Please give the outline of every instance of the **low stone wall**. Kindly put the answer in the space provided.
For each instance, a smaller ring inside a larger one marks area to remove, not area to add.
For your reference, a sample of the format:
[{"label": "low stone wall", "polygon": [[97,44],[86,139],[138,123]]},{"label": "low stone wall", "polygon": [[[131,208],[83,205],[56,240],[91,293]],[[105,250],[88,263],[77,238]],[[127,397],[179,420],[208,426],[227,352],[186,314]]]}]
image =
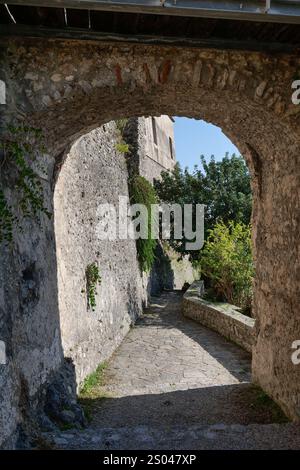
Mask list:
[{"label": "low stone wall", "polygon": [[255,320],[240,313],[238,308],[233,305],[227,303],[211,302],[205,300],[198,295],[201,290],[202,281],[195,281],[186,292],[183,298],[183,314],[207,327],[212,329],[234,342],[246,350],[251,353],[255,338]]}]

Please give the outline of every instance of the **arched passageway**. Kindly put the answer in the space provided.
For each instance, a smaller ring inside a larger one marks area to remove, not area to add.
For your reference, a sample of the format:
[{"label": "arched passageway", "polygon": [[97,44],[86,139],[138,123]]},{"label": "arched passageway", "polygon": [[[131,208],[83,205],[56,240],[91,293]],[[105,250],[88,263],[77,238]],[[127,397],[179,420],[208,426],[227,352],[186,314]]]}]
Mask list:
[{"label": "arched passageway", "polygon": [[[253,236],[256,266],[256,277],[254,307],[257,329],[257,340],[253,356],[253,377],[283,408],[292,418],[299,419],[299,399],[300,369],[291,362],[291,344],[300,337],[298,248],[299,244],[299,160],[300,140],[299,131],[300,109],[291,102],[291,84],[299,68],[299,59],[293,56],[272,56],[259,53],[203,50],[167,47],[100,44],[89,42],[28,40],[24,41],[12,40],[5,44],[1,76],[7,84],[8,100],[2,119],[8,123],[13,119],[21,119],[41,128],[46,136],[48,179],[45,183],[48,202],[52,208],[52,188],[64,156],[78,137],[107,122],[127,116],[157,115],[164,114],[201,118],[218,125],[240,150],[247,162],[252,174],[254,202],[253,215]],[[14,258],[8,251],[3,254],[3,268],[10,266],[8,278],[11,282],[5,294],[6,303],[13,306],[7,313],[15,322],[14,331],[6,332],[14,346],[14,365],[10,373],[26,384],[28,397],[35,396],[51,371],[57,368],[61,360],[61,350],[57,298],[56,260],[53,221],[43,220],[44,230],[41,234],[34,223],[29,223],[30,235],[25,245],[18,234]],[[25,322],[21,312],[26,298],[15,299],[13,282],[32,262],[38,275],[36,283],[38,301],[32,304]],[[18,332],[22,337],[21,343],[14,339]],[[6,402],[13,400],[7,390]]]},{"label": "arched passageway", "polygon": [[[121,217],[120,198],[129,200],[132,193],[132,176],[138,174],[152,180],[159,177],[162,170],[175,163],[169,148],[169,132],[174,142],[172,118],[165,116],[161,118],[136,118],[107,123],[82,137],[74,143],[57,176],[54,193],[54,226],[56,247],[57,285],[61,336],[64,356],[71,359],[75,367],[77,383],[82,384],[88,375],[94,373],[99,364],[107,360],[120,344],[137,318],[141,315],[151,296],[157,296],[165,289],[181,290],[199,278],[199,270],[186,255],[182,258],[169,244],[163,243],[156,246],[154,262],[149,272],[140,268],[136,242],[126,235],[124,240],[117,235]],[[92,308],[89,302],[89,288],[86,284],[90,268],[93,264],[101,275],[96,287],[97,294]],[[107,228],[106,237],[102,237],[103,208],[108,211],[107,203],[113,205],[109,220],[114,221],[113,213],[117,213],[116,236]],[[224,181],[223,193],[232,190],[250,192],[247,176],[247,189],[231,180],[232,187]],[[252,207],[250,202],[245,211],[245,221],[249,222]],[[223,205],[224,218],[232,208],[228,203]],[[129,149],[125,152],[118,150],[121,142]],[[154,135],[159,137],[160,146],[155,143]],[[196,129],[200,128],[199,121],[194,121]],[[252,342],[252,330],[248,342]],[[206,231],[209,222],[205,219]],[[119,131],[123,123],[123,134]],[[202,203],[209,201],[197,200]]]}]

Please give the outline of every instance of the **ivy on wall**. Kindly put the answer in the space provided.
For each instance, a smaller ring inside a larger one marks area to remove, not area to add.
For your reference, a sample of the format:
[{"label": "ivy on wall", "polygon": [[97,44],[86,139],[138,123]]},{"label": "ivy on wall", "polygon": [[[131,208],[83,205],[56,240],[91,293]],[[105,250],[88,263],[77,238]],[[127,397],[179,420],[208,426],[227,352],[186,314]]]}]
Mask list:
[{"label": "ivy on wall", "polygon": [[[137,254],[138,259],[141,271],[144,272],[148,272],[151,268],[155,259],[155,249],[157,244],[156,240],[151,239],[151,233],[152,217],[151,204],[156,204],[157,202],[156,192],[150,182],[138,174],[135,168],[130,173],[130,165],[128,165],[129,172],[132,176],[128,179],[128,184],[130,203],[133,204],[141,204],[145,205],[148,211],[148,218],[145,222],[148,226],[148,239],[142,239],[140,238],[136,240]],[[129,120],[126,118],[115,121],[116,126],[120,136],[120,140],[118,144],[116,144],[116,149],[122,153],[128,154],[131,159],[132,147],[126,141],[125,131],[128,121]]]},{"label": "ivy on wall", "polygon": [[[32,167],[32,163],[35,162],[35,167],[39,170],[41,174],[46,174],[45,168],[37,161],[37,155],[41,152],[45,151],[42,141],[42,135],[41,130],[27,126],[14,126],[10,125],[2,136],[0,143],[0,171],[10,176],[10,181],[12,181],[11,189],[16,193],[18,209],[11,206],[8,202],[2,186],[0,189],[0,242],[11,243],[13,240],[13,231],[14,227],[22,231],[21,218],[36,218],[42,214],[46,214],[50,218],[51,214],[44,205],[44,197],[41,177]],[[3,178],[1,178],[2,183],[3,185]]]},{"label": "ivy on wall", "polygon": [[130,152],[130,147],[128,143],[124,140],[124,133],[126,125],[128,121],[128,119],[127,118],[123,118],[115,121],[116,126],[119,134],[119,142],[116,143],[115,147],[117,151],[121,153],[126,154]]},{"label": "ivy on wall", "polygon": [[155,260],[155,250],[157,242],[156,240],[151,238],[152,216],[151,204],[157,204],[157,199],[156,194],[154,189],[150,182],[140,175],[134,175],[129,181],[129,188],[130,204],[143,204],[147,207],[148,213],[148,230],[148,239],[142,239],[140,238],[136,240],[137,252],[140,267],[141,271],[146,272],[150,270]]},{"label": "ivy on wall", "polygon": [[2,188],[0,188],[0,243],[4,242],[8,243],[12,242],[13,234],[13,226],[16,221],[16,217],[13,214],[12,209],[9,205],[6,199]]}]

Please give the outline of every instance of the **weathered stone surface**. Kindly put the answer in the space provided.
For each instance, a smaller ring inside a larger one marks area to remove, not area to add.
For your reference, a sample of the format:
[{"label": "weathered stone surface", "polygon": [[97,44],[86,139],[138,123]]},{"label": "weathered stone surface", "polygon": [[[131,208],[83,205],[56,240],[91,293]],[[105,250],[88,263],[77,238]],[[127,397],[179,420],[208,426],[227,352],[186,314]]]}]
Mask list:
[{"label": "weathered stone surface", "polygon": [[[97,129],[80,139],[72,148],[64,164],[57,180],[54,197],[56,246],[58,265],[58,294],[62,342],[65,357],[71,357],[75,366],[77,383],[80,384],[87,375],[95,370],[98,364],[109,358],[127,333],[130,327],[141,313],[143,305],[147,304],[147,278],[142,278],[137,260],[135,240],[101,240],[97,231],[101,213],[99,209],[101,204],[112,203],[118,212],[119,196],[128,197],[128,175],[125,157],[115,149],[120,137],[114,123],[109,123],[104,127]],[[87,308],[86,276],[85,271],[87,266],[94,262],[98,264],[101,281],[97,287],[96,306],[94,311]]]},{"label": "weathered stone surface", "polygon": [[77,379],[76,378],[76,370],[72,360],[68,359],[69,360],[64,360],[62,365],[59,369],[53,376],[45,391],[43,411],[45,415],[41,412],[38,421],[43,429],[50,425],[47,418],[51,420],[52,425],[70,424],[77,427],[81,427],[86,426],[87,422],[83,411],[77,403],[76,398]]},{"label": "weathered stone surface", "polygon": [[244,315],[233,305],[221,303],[212,303],[199,297],[199,291],[200,281],[195,281],[190,287],[184,295],[183,300],[183,314],[187,317],[197,321],[203,325],[216,331],[245,349],[247,351],[251,353],[255,339],[255,320]]},{"label": "weathered stone surface", "polygon": [[54,445],[56,449],[104,450],[109,451],[119,449],[120,451],[125,449],[132,450],[140,449],[147,450],[164,450],[174,451],[174,449],[183,451],[187,449],[198,450],[300,450],[300,436],[297,424],[271,424],[261,425],[257,424],[239,425],[224,425],[220,424],[207,425],[153,426],[146,425],[128,426],[116,429],[110,427],[98,428],[96,437],[94,428],[86,433],[75,432],[65,433],[58,437],[46,436]]},{"label": "weathered stone surface", "polygon": [[[300,337],[299,304],[299,234],[300,138],[299,133],[300,107],[291,103],[291,84],[299,71],[300,57],[285,55],[273,56],[261,53],[189,49],[182,48],[52,40],[1,39],[1,58],[0,77],[7,85],[7,105],[1,105],[0,125],[19,119],[42,129],[46,137],[48,155],[44,156],[48,176],[42,181],[47,207],[53,211],[53,168],[57,172],[62,154],[66,154],[76,139],[102,124],[121,117],[165,114],[201,118],[220,126],[238,147],[248,163],[252,176],[254,203],[252,222],[256,274],[253,310],[256,319],[257,341],[253,350],[253,377],[284,409],[294,419],[299,421],[300,393],[300,367],[291,362],[291,344]],[[1,249],[0,297],[1,303],[1,338],[7,345],[7,364],[0,366],[3,372],[0,381],[2,396],[0,442],[11,446],[22,417],[20,409],[25,400],[25,408],[31,408],[52,374],[60,367],[63,358],[58,303],[56,251],[53,220],[42,217],[43,232],[37,223],[28,220],[24,225],[24,234],[16,233],[14,250]],[[10,203],[15,204],[17,197],[3,171],[1,175],[1,182]],[[22,276],[27,269],[31,270],[33,284]],[[60,81],[50,80],[56,74],[62,75]],[[266,89],[258,88],[264,81],[268,82]]]},{"label": "weathered stone surface", "polygon": [[[113,204],[118,213],[119,196],[128,197],[128,173],[125,155],[117,151],[116,147],[120,139],[115,123],[111,122],[91,132],[75,143],[66,159],[57,179],[54,196],[55,230],[58,271],[58,292],[60,323],[62,342],[65,357],[71,357],[75,367],[77,384],[79,385],[87,375],[95,370],[98,364],[108,359],[128,332],[130,327],[140,315],[148,299],[148,291],[167,289],[181,289],[184,283],[194,279],[191,266],[187,259],[180,260],[172,250],[158,251],[158,259],[149,277],[141,274],[136,255],[136,245],[134,240],[101,240],[97,233],[101,204],[108,203]],[[94,311],[87,308],[86,278],[85,269],[92,261],[97,263],[101,277],[101,282],[97,287],[96,306]],[[160,266],[164,262],[165,268],[162,276]],[[159,277],[159,289],[153,280]]]}]

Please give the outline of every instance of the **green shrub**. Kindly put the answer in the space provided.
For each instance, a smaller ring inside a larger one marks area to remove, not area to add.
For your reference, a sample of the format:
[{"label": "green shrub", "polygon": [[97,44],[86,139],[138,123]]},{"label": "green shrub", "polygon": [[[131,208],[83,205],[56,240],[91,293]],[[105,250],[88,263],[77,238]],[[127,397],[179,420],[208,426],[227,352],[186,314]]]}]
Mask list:
[{"label": "green shrub", "polygon": [[254,273],[251,249],[251,226],[240,223],[229,222],[227,226],[224,222],[219,222],[209,231],[209,235],[202,251],[200,260],[201,272],[209,281],[217,297],[228,302],[239,306],[246,313],[251,309],[252,293],[252,281]]},{"label": "green shrub", "polygon": [[[207,161],[202,155],[201,160],[201,167],[196,165],[191,172],[186,167],[184,171],[177,162],[172,172],[162,172],[161,176],[161,180],[153,182],[158,196],[161,201],[172,204],[176,203],[180,204],[183,209],[184,204],[192,204],[194,208],[196,204],[205,204],[205,239],[207,239],[208,231],[213,228],[216,223],[222,220],[226,223],[230,221],[241,222],[247,225],[250,221],[252,205],[252,197],[249,172],[243,158],[234,154],[230,156],[226,153],[225,157],[220,161],[216,161],[213,156]],[[172,232],[170,242],[171,246],[182,255],[189,254],[191,260],[197,261],[200,257],[202,251],[194,250],[186,250],[186,238],[184,237],[180,240],[175,240]]]},{"label": "green shrub", "polygon": [[156,204],[157,200],[155,191],[153,187],[143,176],[135,175],[129,180],[129,184],[130,204],[143,204],[147,207],[148,213],[148,221],[144,222],[148,224],[148,239],[137,239],[136,242],[138,258],[141,270],[146,272],[150,270],[153,264],[155,257],[155,250],[157,242],[156,240],[151,238],[151,230],[152,224],[151,215],[151,204]]}]

